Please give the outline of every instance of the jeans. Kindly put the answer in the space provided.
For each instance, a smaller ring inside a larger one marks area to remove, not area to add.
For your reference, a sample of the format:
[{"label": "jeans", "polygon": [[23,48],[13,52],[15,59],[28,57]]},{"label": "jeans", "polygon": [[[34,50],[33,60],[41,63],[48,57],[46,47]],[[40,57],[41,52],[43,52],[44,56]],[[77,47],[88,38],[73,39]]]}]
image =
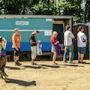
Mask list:
[{"label": "jeans", "polygon": [[72,62],[74,57],[74,50],[73,45],[69,46],[65,46],[64,53],[63,61],[66,62],[66,58],[68,51],[69,53],[69,62]]}]

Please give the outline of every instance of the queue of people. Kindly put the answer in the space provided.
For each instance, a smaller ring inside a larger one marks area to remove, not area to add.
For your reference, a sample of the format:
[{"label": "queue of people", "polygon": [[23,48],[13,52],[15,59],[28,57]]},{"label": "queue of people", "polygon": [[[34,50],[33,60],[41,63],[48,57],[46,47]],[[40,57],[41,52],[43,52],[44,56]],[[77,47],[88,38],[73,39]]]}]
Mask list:
[{"label": "queue of people", "polygon": [[[69,51],[69,63],[75,63],[73,62],[74,56],[74,52],[73,39],[76,39],[76,38],[71,31],[71,29],[69,25],[66,25],[66,26],[65,30],[66,29],[64,33],[64,51],[63,62],[66,63],[67,63],[67,55]],[[86,54],[86,52],[87,38],[84,32],[84,27],[80,26],[79,26],[77,30],[78,31],[77,36],[77,40],[78,52],[78,63],[84,63],[83,58],[84,60],[84,54]],[[12,47],[14,50],[14,58],[13,56],[15,64],[16,65],[20,66],[22,64],[19,62],[20,52],[20,48],[21,36],[19,32],[19,30],[17,27],[14,31],[14,33],[12,37],[12,43],[13,41]],[[30,36],[31,53],[31,64],[33,65],[37,65],[37,63],[35,63],[36,58],[37,54],[37,50],[36,46],[37,48],[37,44],[39,41],[37,40],[36,42],[35,36],[39,34],[39,31],[37,30],[33,32],[32,33]],[[59,40],[57,39],[58,33],[55,31],[53,31],[51,38],[51,44],[52,46],[51,51],[53,54],[53,59],[52,57],[53,61],[53,64],[56,65],[59,63],[56,63],[57,51],[57,45],[59,45]],[[58,49],[60,49],[59,47]]]},{"label": "queue of people", "polygon": [[[74,56],[74,50],[73,43],[73,39],[75,39],[75,37],[71,31],[71,29],[69,25],[68,26],[67,24],[66,29],[64,33],[64,51],[63,62],[66,63],[67,63],[67,58],[66,58],[68,51],[69,53],[69,63],[75,63],[73,62]],[[84,32],[84,27],[80,26],[79,26],[77,30],[78,30],[77,37],[78,54],[78,63],[84,63],[83,58],[84,60],[84,55],[86,54],[87,38]],[[12,36],[12,43],[13,53],[13,57],[15,64],[15,65],[19,66],[22,65],[19,60],[20,56],[20,48],[21,36],[19,32],[19,29],[17,28],[14,29],[14,34]],[[6,80],[8,76],[5,72],[5,69],[4,71],[6,64],[6,57],[4,56],[7,56],[2,54],[2,52],[1,54],[2,50],[5,50],[7,42],[6,40],[1,37],[0,38],[0,72],[2,79],[4,76],[5,80]],[[31,63],[33,65],[37,65],[37,63],[35,63],[36,58],[37,54],[37,49],[36,47],[39,41],[36,40],[35,36],[39,34],[39,31],[37,30],[33,32],[30,36],[31,53],[31,60],[32,58]],[[58,33],[55,31],[53,31],[51,38],[51,43],[52,47],[51,52],[53,52],[53,65],[58,65],[58,63],[56,63],[56,58],[58,54],[57,51],[61,51],[59,49],[61,48],[57,46],[60,44],[58,38],[57,39]]]}]

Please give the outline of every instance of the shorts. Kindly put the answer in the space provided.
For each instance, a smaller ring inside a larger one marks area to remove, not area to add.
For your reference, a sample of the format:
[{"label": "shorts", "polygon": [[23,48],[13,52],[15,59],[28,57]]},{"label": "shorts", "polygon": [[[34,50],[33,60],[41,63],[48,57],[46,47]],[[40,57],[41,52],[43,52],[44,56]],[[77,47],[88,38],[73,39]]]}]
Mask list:
[{"label": "shorts", "polygon": [[56,46],[52,46],[52,50],[50,51],[55,52],[56,52]]},{"label": "shorts", "polygon": [[17,51],[14,47],[14,55],[16,56],[20,56],[20,49],[19,47]]},{"label": "shorts", "polygon": [[78,47],[78,53],[81,54],[86,54],[86,47]]},{"label": "shorts", "polygon": [[36,46],[31,46],[31,56],[32,60],[35,60],[36,58],[37,52],[36,48],[37,50]]}]

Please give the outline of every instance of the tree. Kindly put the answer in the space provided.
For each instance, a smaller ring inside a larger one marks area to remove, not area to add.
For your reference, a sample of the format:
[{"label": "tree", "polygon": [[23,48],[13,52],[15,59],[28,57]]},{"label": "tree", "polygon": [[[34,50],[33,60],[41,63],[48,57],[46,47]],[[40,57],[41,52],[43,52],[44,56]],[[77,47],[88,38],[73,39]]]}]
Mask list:
[{"label": "tree", "polygon": [[4,8],[4,14],[25,14],[27,12],[25,12],[27,9],[27,7],[29,11],[31,7],[39,2],[39,0],[3,0],[1,2],[2,6],[1,6],[3,10]]},{"label": "tree", "polygon": [[90,0],[86,0],[85,11],[85,22],[90,22]]},{"label": "tree", "polygon": [[[83,10],[81,6],[82,0],[4,0],[0,0],[0,14],[27,14],[42,15],[72,15],[74,17],[74,21],[77,22],[82,22],[86,21],[84,22],[90,21],[90,0],[86,0],[85,10]],[[58,3],[56,2],[58,1]]]},{"label": "tree", "polygon": [[39,15],[54,15],[55,14],[56,16],[55,11],[58,9],[55,10],[53,3],[55,3],[51,0],[46,0],[48,1],[42,0],[40,0],[39,3],[33,6],[32,9],[33,14],[36,15],[36,14]]}]

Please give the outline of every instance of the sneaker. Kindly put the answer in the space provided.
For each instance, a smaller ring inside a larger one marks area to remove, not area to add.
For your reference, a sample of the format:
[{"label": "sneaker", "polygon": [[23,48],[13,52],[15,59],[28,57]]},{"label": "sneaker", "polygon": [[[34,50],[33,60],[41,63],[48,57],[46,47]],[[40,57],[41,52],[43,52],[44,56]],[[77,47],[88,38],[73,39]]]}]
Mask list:
[{"label": "sneaker", "polygon": [[22,64],[18,61],[16,62],[15,63],[16,66],[21,66]]},{"label": "sneaker", "polygon": [[64,63],[68,63],[68,61],[63,61]]},{"label": "sneaker", "polygon": [[20,66],[20,64],[19,63],[15,63],[15,66]]},{"label": "sneaker", "polygon": [[70,63],[71,64],[75,64],[72,60]]},{"label": "sneaker", "polygon": [[23,65],[19,62],[18,63],[19,65]]}]

